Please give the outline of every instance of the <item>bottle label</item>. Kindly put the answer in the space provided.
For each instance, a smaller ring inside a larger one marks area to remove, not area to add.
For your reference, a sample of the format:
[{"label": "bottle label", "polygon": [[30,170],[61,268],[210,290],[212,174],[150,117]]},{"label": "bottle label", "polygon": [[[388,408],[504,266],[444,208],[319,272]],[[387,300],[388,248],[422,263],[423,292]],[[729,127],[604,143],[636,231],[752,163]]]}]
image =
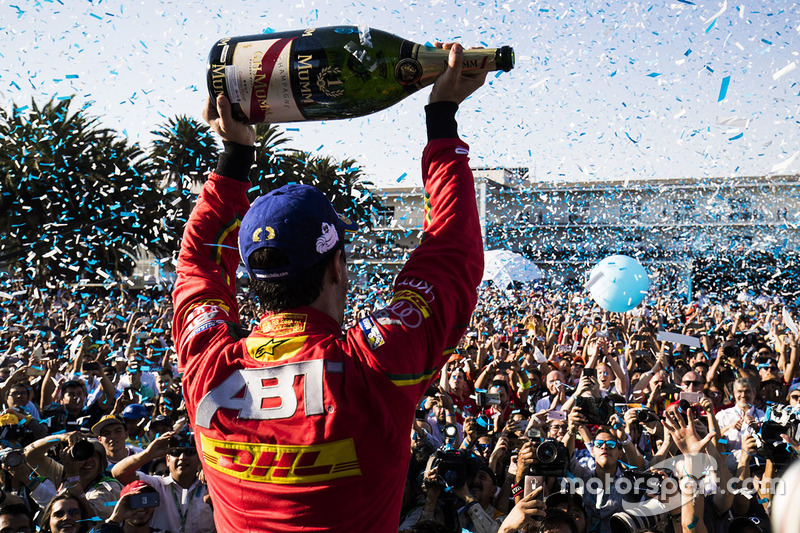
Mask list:
[{"label": "bottle label", "polygon": [[290,57],[293,38],[252,41],[238,43],[233,54],[231,65],[226,68],[226,81],[229,97],[233,103],[238,103],[247,117],[250,123],[299,121],[305,119],[295,101],[290,81]]},{"label": "bottle label", "polygon": [[416,59],[410,58],[406,58],[399,61],[395,67],[395,77],[399,83],[405,86],[408,85],[414,85],[421,79],[423,72],[422,65]]},{"label": "bottle label", "polygon": [[313,34],[313,30],[308,30],[294,43],[291,58],[291,67],[292,84],[296,101],[304,114],[313,113],[314,108],[334,105],[345,93],[345,87],[341,65],[332,62],[321,42]]}]

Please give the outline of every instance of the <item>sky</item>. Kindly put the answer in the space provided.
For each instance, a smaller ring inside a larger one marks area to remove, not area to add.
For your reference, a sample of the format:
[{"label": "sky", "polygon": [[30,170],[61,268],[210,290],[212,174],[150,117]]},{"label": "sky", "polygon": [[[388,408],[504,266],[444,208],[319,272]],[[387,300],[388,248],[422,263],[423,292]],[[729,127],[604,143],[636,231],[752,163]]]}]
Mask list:
[{"label": "sky", "polygon": [[[302,0],[174,1],[0,0],[0,106],[7,108],[76,95],[75,107],[91,102],[90,115],[146,147],[152,140],[151,131],[178,114],[198,118],[206,96],[205,67],[209,49],[221,37],[336,25],[364,25],[391,32],[415,42],[458,41],[467,46],[513,46],[516,52],[517,67],[509,73],[490,74],[486,85],[461,105],[458,116],[460,135],[471,145],[471,164],[476,167],[528,167],[533,182],[701,177],[739,177],[800,172],[800,68],[800,5],[784,0],[740,1],[667,0],[663,2],[541,1],[390,1]],[[293,148],[339,159],[354,158],[374,184],[384,187],[408,187],[420,185],[420,155],[425,142],[423,110],[430,89],[425,89],[387,110],[358,119],[282,124]]]}]

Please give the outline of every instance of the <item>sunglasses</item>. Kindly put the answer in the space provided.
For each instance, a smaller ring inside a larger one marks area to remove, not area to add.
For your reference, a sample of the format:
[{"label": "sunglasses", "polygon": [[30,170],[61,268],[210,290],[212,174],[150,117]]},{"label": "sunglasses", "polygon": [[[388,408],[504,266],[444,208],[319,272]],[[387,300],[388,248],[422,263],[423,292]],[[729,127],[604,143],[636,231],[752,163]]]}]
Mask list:
[{"label": "sunglasses", "polygon": [[194,448],[176,448],[168,451],[167,454],[173,457],[180,457],[181,455],[192,456],[197,455],[197,450]]},{"label": "sunglasses", "polygon": [[600,448],[604,447],[608,449],[615,449],[617,446],[617,442],[613,440],[605,440],[595,439],[592,444],[594,448]]},{"label": "sunglasses", "polygon": [[790,399],[796,401],[800,401],[800,395],[792,395],[791,394]]},{"label": "sunglasses", "polygon": [[702,381],[694,381],[686,380],[688,381],[684,381],[681,383],[685,386],[693,385],[696,386],[703,386],[705,383]]},{"label": "sunglasses", "polygon": [[81,510],[78,508],[71,508],[69,509],[61,509],[53,511],[52,515],[59,519],[64,517],[68,515],[71,517],[81,517]]}]

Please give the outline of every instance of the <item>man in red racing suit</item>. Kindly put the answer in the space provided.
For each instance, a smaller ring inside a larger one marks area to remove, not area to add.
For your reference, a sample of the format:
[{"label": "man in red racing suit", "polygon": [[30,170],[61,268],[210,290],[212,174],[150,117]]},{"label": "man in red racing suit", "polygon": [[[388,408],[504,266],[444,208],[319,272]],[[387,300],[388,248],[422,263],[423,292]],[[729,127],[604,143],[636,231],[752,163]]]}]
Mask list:
[{"label": "man in red racing suit", "polygon": [[483,271],[482,243],[467,145],[457,138],[455,116],[459,103],[482,84],[485,77],[460,74],[461,46],[450,47],[449,69],[435,83],[427,110],[429,141],[422,158],[426,211],[422,240],[397,278],[391,303],[341,334],[348,273],[332,258],[328,264],[320,296],[308,305],[265,313],[254,332],[242,332],[236,300],[237,236],[242,225],[241,250],[280,238],[278,226],[263,226],[246,235],[248,171],[253,159],[253,128],[231,120],[229,103],[222,97],[208,105],[206,118],[226,143],[216,171],[210,175],[187,225],[178,262],[173,333],[183,379],[185,399],[212,499],[218,531],[299,531],[396,532],[410,453],[409,435],[417,402],[462,337],[476,303],[476,289]]}]

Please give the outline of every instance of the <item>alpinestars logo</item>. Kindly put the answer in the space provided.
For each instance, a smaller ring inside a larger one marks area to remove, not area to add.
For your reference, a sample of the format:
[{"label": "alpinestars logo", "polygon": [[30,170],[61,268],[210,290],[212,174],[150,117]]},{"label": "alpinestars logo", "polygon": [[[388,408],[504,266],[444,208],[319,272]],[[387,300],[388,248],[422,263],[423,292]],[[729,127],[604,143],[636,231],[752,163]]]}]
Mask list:
[{"label": "alpinestars logo", "polygon": [[336,67],[325,66],[317,76],[317,87],[327,96],[332,98],[341,97],[344,93],[344,89],[343,82],[338,78],[341,74],[341,69]]},{"label": "alpinestars logo", "polygon": [[322,225],[322,234],[316,241],[316,251],[322,255],[332,249],[338,243],[338,234],[335,227],[333,225],[323,222]]}]

